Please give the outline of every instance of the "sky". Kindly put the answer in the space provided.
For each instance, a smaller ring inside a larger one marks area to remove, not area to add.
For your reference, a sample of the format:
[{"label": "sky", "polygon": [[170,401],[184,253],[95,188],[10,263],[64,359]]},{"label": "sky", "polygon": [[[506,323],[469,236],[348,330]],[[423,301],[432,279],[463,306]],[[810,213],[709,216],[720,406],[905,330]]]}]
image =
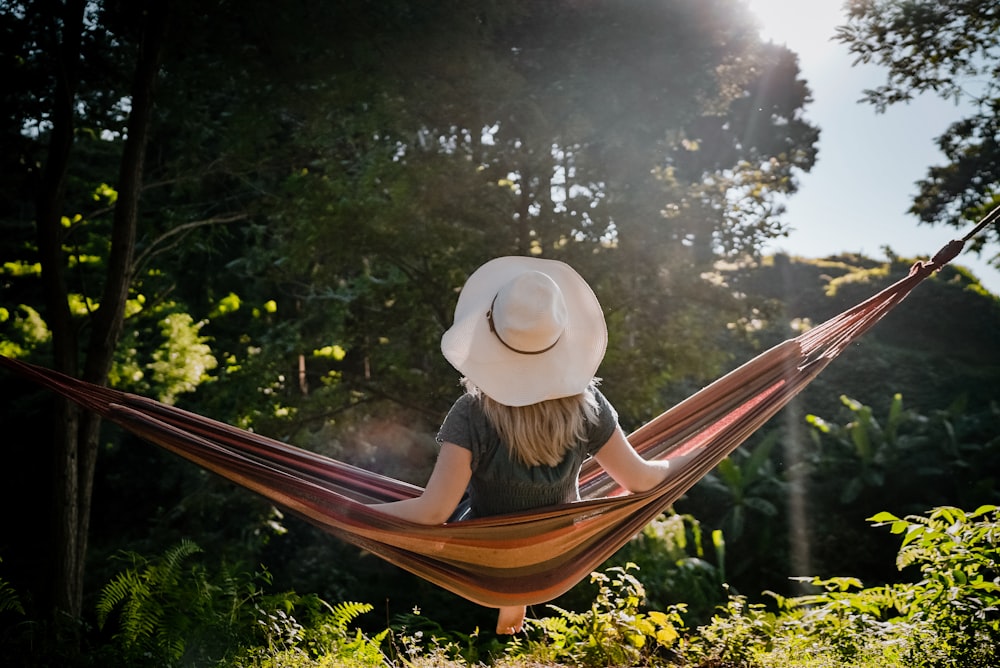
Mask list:
[{"label": "sky", "polygon": [[[877,114],[871,105],[858,102],[864,89],[884,83],[885,71],[873,65],[855,66],[846,46],[832,40],[836,26],[845,22],[840,0],[747,0],[762,24],[762,37],[784,45],[798,54],[801,74],[812,90],[813,101],[805,110],[806,119],[821,129],[817,162],[810,173],[799,174],[799,191],[787,198],[785,219],[792,229],[790,236],[774,241],[767,249],[814,259],[843,252],[860,253],[876,259],[884,259],[886,245],[898,256],[931,256],[953,238],[964,236],[964,231],[948,226],[921,225],[907,210],[917,190],[916,182],[926,175],[928,167],[946,162],[934,142],[952,122],[965,115],[955,103],[926,95],[907,104],[890,107],[884,114]],[[989,267],[987,260],[997,249],[988,245],[981,258],[966,251],[951,263],[968,267],[993,294],[1000,294],[1000,270]]]}]

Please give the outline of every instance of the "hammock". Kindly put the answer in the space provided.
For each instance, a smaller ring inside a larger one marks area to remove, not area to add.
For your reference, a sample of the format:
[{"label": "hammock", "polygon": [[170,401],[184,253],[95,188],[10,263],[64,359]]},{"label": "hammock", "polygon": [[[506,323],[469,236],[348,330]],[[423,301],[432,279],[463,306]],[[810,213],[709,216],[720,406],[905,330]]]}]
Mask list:
[{"label": "hammock", "polygon": [[582,501],[511,514],[426,526],[389,516],[366,504],[415,497],[423,491],[417,487],[146,398],[95,385],[37,366],[0,356],[0,364],[40,384],[129,431],[261,495],[325,531],[467,599],[488,607],[529,605],[553,600],[591,573],[719,463],[784,406],[851,343],[889,312],[921,281],[958,255],[967,240],[995,216],[997,209],[963,240],[950,241],[931,261],[915,263],[906,277],[864,302],[800,335],[777,345],[691,396],[631,434],[629,440],[645,458],[680,458],[680,473],[651,491],[627,495],[593,460],[586,461],[579,477]]}]

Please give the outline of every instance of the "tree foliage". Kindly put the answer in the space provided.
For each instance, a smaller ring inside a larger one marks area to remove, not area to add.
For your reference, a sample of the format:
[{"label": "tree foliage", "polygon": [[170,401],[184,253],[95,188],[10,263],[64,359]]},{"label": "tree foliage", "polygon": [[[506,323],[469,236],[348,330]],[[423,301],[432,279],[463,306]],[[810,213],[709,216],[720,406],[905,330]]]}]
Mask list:
[{"label": "tree foliage", "polygon": [[[813,166],[817,130],[803,118],[810,94],[788,50],[761,42],[743,4],[734,0],[576,3],[350,2],[337,3],[39,2],[0,3],[6,94],[0,150],[7,175],[0,215],[4,261],[3,348],[90,380],[152,395],[395,475],[417,479],[433,454],[432,431],[455,394],[456,378],[436,351],[464,277],[489,257],[517,252],[567,260],[593,284],[605,305],[614,343],[602,373],[627,423],[637,423],[660,409],[676,382],[705,379],[725,363],[725,325],[746,307],[729,289],[705,278],[718,260],[753,255],[768,238],[784,233],[774,195],[795,191],[796,174]],[[99,443],[116,449],[118,436],[102,435],[92,416],[59,406],[53,463],[38,455],[33,439],[17,439],[11,450],[63,490],[52,507],[63,530],[42,553],[60,561],[55,604],[79,615],[91,495]]]},{"label": "tree foliage", "polygon": [[[1000,13],[992,0],[852,0],[847,3],[847,24],[838,29],[837,38],[848,46],[858,62],[876,64],[887,69],[887,82],[865,93],[864,99],[882,112],[890,105],[908,102],[920,94],[929,93],[964,104],[968,115],[952,124],[936,141],[947,163],[930,167],[926,178],[919,182],[919,191],[910,210],[926,223],[960,226],[979,219],[1000,201],[1000,29]],[[982,248],[982,236],[973,243],[973,248]]]},{"label": "tree foliage", "polygon": [[[1000,315],[1000,303],[960,267],[946,267],[915,290],[866,335],[848,349],[773,420],[676,504],[677,511],[694,514],[707,528],[724,530],[727,546],[726,581],[742,593],[763,587],[788,594],[788,574],[852,572],[869,580],[891,580],[899,575],[886,568],[892,545],[869,534],[861,519],[887,507],[897,513],[915,513],[933,505],[975,506],[1000,501],[996,482],[999,358],[993,340]],[[890,254],[882,261],[845,254],[813,261],[777,255],[748,270],[737,270],[725,275],[729,285],[760,297],[761,308],[750,318],[733,325],[745,327],[748,344],[764,349],[807,330],[906,276],[914,260]],[[774,440],[777,444],[762,462],[759,457]],[[752,357],[754,348],[748,347],[737,357]]]}]

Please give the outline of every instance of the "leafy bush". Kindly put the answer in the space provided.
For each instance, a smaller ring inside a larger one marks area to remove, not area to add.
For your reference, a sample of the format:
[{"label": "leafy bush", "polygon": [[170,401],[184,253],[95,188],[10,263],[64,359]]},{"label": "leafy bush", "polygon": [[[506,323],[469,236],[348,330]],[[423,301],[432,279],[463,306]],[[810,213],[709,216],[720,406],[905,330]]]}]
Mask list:
[{"label": "leafy bush", "polygon": [[598,585],[598,594],[590,609],[580,613],[549,606],[558,616],[526,621],[529,639],[522,643],[518,638],[511,642],[508,653],[512,656],[529,656],[537,661],[554,662],[567,661],[576,666],[638,665],[658,649],[669,649],[677,643],[684,628],[682,616],[683,606],[676,606],[665,611],[639,612],[644,596],[643,586],[630,571],[636,568],[633,563],[622,567],[610,567],[604,573],[592,573],[590,580]]},{"label": "leafy bush", "polygon": [[[900,579],[892,564],[898,545],[887,535],[871,537],[868,525],[860,520],[886,508],[900,515],[918,514],[929,508],[951,506],[971,508],[995,502],[1000,496],[996,472],[1000,466],[1000,407],[994,405],[972,411],[964,399],[955,400],[945,409],[923,412],[904,407],[902,397],[897,393],[883,413],[848,397],[840,397],[848,419],[841,424],[810,415],[807,419],[812,428],[813,447],[809,456],[809,501],[814,572],[848,572],[863,579],[887,582]],[[886,499],[891,499],[892,507],[885,508]],[[766,588],[781,588],[773,583]]]},{"label": "leafy bush", "polygon": [[788,599],[771,593],[777,608],[748,603],[744,597],[733,596],[707,624],[684,636],[678,645],[681,665],[786,668],[849,666],[879,668],[984,668],[998,665],[1000,641],[1000,514],[995,506],[983,506],[969,513],[953,507],[938,507],[925,516],[898,517],[886,512],[869,519],[876,526],[889,526],[892,532],[903,537],[896,561],[898,569],[918,569],[920,578],[915,582],[865,588],[855,577],[812,578],[807,581],[820,592]]},{"label": "leafy bush", "polygon": [[[721,531],[715,529],[708,537],[712,543],[707,547],[705,533],[700,522],[692,515],[667,512],[650,523],[607,563],[613,566],[636,567],[644,589],[645,609],[666,610],[683,602],[685,620],[689,626],[709,619],[716,607],[725,603],[727,595],[724,585],[725,542]],[[589,592],[591,600],[596,594],[591,587]]]},{"label": "leafy bush", "polygon": [[720,666],[758,666],[757,658],[773,650],[773,640],[777,625],[777,618],[775,614],[766,610],[763,604],[751,604],[744,596],[731,596],[729,600],[708,623],[700,627],[683,639],[682,654],[686,661],[693,665]]},{"label": "leafy bush", "polygon": [[387,650],[393,666],[397,660],[410,667],[426,666],[435,668],[446,665],[478,665],[484,662],[490,663],[503,652],[503,646],[494,634],[481,633],[477,626],[471,633],[445,628],[442,624],[423,615],[417,607],[412,612],[396,616],[390,629],[391,637]]},{"label": "leafy bush", "polygon": [[[1000,640],[1000,509],[989,504],[970,512],[943,505],[922,516],[874,515],[869,522],[902,537],[895,566],[917,576],[909,582],[864,588],[859,578],[843,577],[807,580],[819,592],[790,599],[771,593],[773,604],[750,603],[744,596],[731,595],[706,624],[693,629],[685,623],[683,604],[648,610],[635,563],[611,567],[590,576],[597,592],[588,608],[580,613],[550,604],[551,616],[526,620],[526,631],[501,646],[490,634],[450,632],[415,612],[396,627],[371,636],[349,628],[353,621],[373,608],[361,603],[328,604],[317,597],[291,593],[265,594],[268,573],[246,573],[228,566],[212,571],[195,560],[201,549],[186,540],[153,560],[126,553],[132,564],[104,586],[98,606],[99,621],[112,632],[112,642],[92,659],[102,665],[157,666],[212,665],[235,668],[321,668],[338,665],[352,668],[492,665],[507,668],[531,666],[657,666],[713,668],[967,668],[998,665]],[[681,516],[664,516],[661,536],[687,536],[692,523]],[[687,550],[674,545],[673,557],[686,558]]]},{"label": "leafy bush", "polygon": [[907,622],[926,625],[934,631],[943,658],[933,665],[995,665],[1000,645],[1000,511],[996,506],[984,505],[970,513],[951,507],[937,507],[926,517],[912,516],[902,519],[884,511],[870,519],[879,526],[890,525],[892,533],[904,535],[897,559],[899,569],[918,567],[922,580],[913,584],[902,584],[885,588],[888,598],[878,599],[884,615],[894,610]]},{"label": "leafy bush", "polygon": [[371,638],[348,630],[349,622],[372,609],[371,604],[347,603],[332,606],[313,595],[302,596],[292,592],[266,594],[262,588],[271,582],[267,571],[249,573],[223,565],[214,573],[200,563],[189,563],[201,548],[189,541],[183,541],[153,560],[132,552],[122,555],[132,563],[103,587],[97,607],[99,625],[112,629],[112,643],[102,651],[104,660],[131,666],[179,666],[230,665],[235,667],[312,666],[337,665],[337,660],[349,657],[353,666],[379,666],[384,662],[379,646],[386,633]]},{"label": "leafy bush", "polygon": [[785,644],[801,644],[808,639],[814,651],[819,646],[842,662],[853,664],[865,657],[873,655],[897,665],[926,668],[996,666],[1000,641],[1000,514],[995,506],[983,506],[970,513],[951,507],[938,507],[925,516],[897,517],[885,511],[869,519],[877,526],[889,525],[892,532],[903,536],[896,562],[899,569],[919,568],[919,581],[866,588],[855,578],[810,579],[811,584],[823,590],[817,594],[789,599],[776,598],[783,612],[780,632]]},{"label": "leafy bush", "polygon": [[234,668],[295,668],[337,666],[349,665],[358,668],[375,668],[383,665],[385,658],[380,649],[380,644],[388,634],[387,629],[371,639],[359,630],[352,632],[347,627],[355,618],[374,609],[371,605],[351,602],[331,605],[315,597],[305,597],[306,605],[299,620],[283,608],[274,609],[258,606],[258,625],[267,641],[265,646],[244,648],[230,665]]},{"label": "leafy bush", "polygon": [[977,411],[971,411],[966,397],[961,397],[946,408],[924,414],[904,408],[901,394],[894,394],[884,417],[877,419],[872,408],[846,396],[840,397],[850,419],[845,425],[835,424],[814,415],[807,416],[814,445],[812,464],[819,478],[833,480],[840,487],[839,501],[848,505],[869,491],[879,500],[887,493],[921,509],[932,505],[978,504],[974,497],[995,499],[997,491],[993,465],[1000,463],[1000,440],[997,436],[997,426],[1000,421],[1000,407],[993,405]]}]

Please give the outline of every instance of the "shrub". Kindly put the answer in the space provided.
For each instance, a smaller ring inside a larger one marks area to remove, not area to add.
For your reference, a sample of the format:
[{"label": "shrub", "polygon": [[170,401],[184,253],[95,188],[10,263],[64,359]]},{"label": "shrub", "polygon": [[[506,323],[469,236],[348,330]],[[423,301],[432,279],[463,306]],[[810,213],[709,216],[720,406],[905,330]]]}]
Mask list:
[{"label": "shrub", "polygon": [[565,661],[577,666],[639,665],[655,651],[675,647],[684,629],[682,616],[683,606],[676,606],[664,611],[639,612],[644,596],[643,586],[630,571],[637,568],[634,564],[609,567],[604,573],[592,573],[590,580],[598,586],[598,593],[590,609],[583,612],[568,611],[553,605],[548,606],[558,615],[535,620],[527,620],[528,640],[523,642],[516,637],[508,647],[508,656],[527,656],[535,660],[552,663]]},{"label": "shrub", "polygon": [[996,665],[1000,634],[1000,516],[995,506],[983,506],[970,513],[951,507],[938,507],[925,516],[898,517],[884,511],[869,519],[877,526],[889,526],[892,532],[903,536],[896,562],[899,569],[919,568],[919,581],[866,588],[855,578],[810,579],[811,584],[823,590],[817,594],[789,599],[776,598],[786,614],[782,619],[783,634],[817,639],[847,663],[879,647],[883,655],[897,656],[903,665],[935,667],[970,667]]},{"label": "shrub", "polygon": [[192,542],[183,541],[157,558],[148,558],[133,552],[121,555],[132,563],[103,587],[97,607],[99,625],[112,631],[112,643],[101,652],[106,662],[118,662],[130,666],[230,665],[235,667],[308,666],[337,665],[338,660],[350,657],[352,666],[381,666],[384,658],[378,648],[387,631],[371,639],[347,627],[356,617],[373,609],[369,604],[343,603],[333,607],[314,595],[301,596],[293,592],[266,594],[263,587],[271,583],[267,571],[249,573],[225,564],[214,571],[193,560],[202,550]]},{"label": "shrub", "polygon": [[[689,626],[709,619],[716,607],[725,603],[727,594],[724,584],[725,543],[721,531],[716,530],[706,536],[700,522],[691,515],[668,512],[655,519],[609,561],[609,565],[637,568],[644,592],[645,608],[666,610],[683,602],[685,620]],[[706,547],[706,537],[711,543]]]}]

